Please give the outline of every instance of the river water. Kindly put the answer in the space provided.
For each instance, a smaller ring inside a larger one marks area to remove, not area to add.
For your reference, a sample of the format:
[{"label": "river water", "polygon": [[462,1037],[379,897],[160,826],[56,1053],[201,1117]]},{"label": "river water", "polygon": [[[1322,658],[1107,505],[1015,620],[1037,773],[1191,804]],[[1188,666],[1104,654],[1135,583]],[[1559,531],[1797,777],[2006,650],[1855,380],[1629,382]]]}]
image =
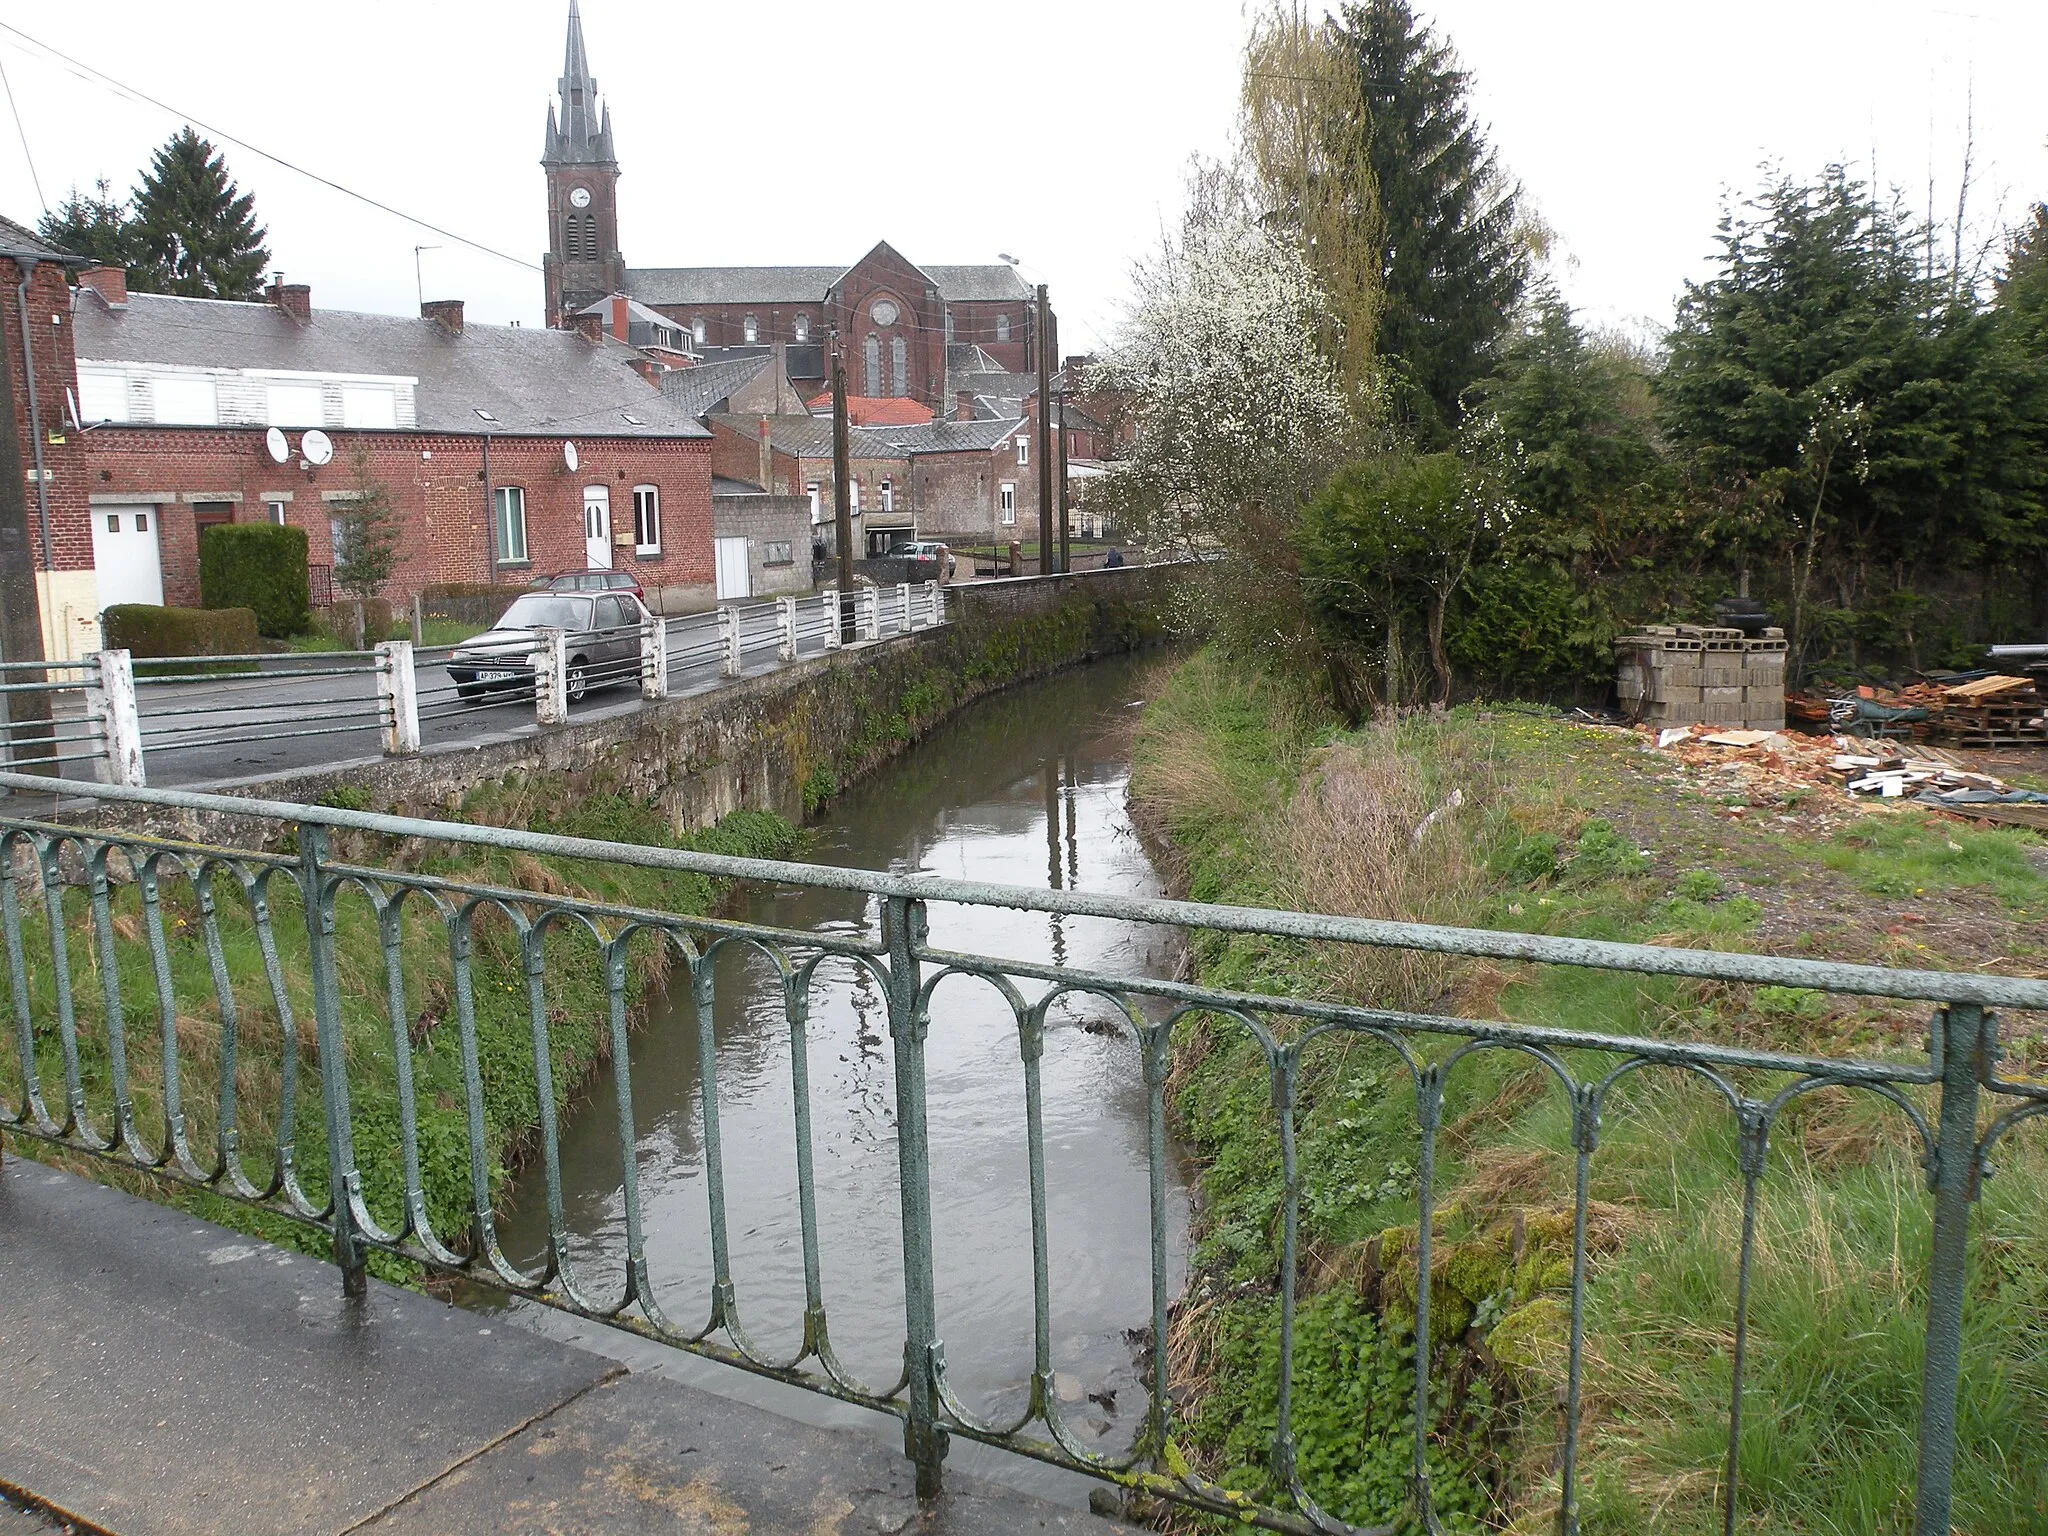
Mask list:
[{"label": "river water", "polygon": [[[977,704],[831,806],[813,833],[812,862],[1003,883],[1156,896],[1161,884],[1127,818],[1128,741],[1142,697],[1143,664],[1125,658],[1084,667]],[[1149,1321],[1147,1115],[1137,1043],[1100,1002],[1066,999],[1049,1016],[1042,1070],[1054,1361],[1067,1414],[1108,1449],[1126,1444],[1145,1414],[1130,1333]],[[1033,1356],[1032,1274],[1022,1066],[1012,1010],[986,982],[953,976],[934,991],[927,1057],[938,1318],[951,1386],[977,1412],[1015,1414],[1025,1403]],[[813,990],[807,1055],[823,1287],[837,1357],[871,1386],[886,1388],[902,1369],[904,1325],[891,1043],[880,993],[851,963],[829,960]],[[804,1307],[789,1038],[778,981],[763,956],[738,949],[718,961],[715,1016],[719,1118],[735,1291],[755,1345],[785,1356],[800,1342]],[[694,1331],[708,1314],[709,1235],[695,1007],[681,990],[658,998],[631,1051],[638,1173],[649,1262],[658,1298],[673,1321]],[[1163,933],[1132,925],[937,904],[930,911],[931,942],[948,949],[1141,976],[1164,975],[1171,959]],[[607,1073],[563,1128],[564,1199],[578,1270],[614,1294],[625,1237],[615,1096]],[[746,891],[733,915],[786,930],[879,933],[879,903],[857,894],[787,889]],[[537,1172],[502,1228],[507,1252],[529,1265],[545,1251],[545,1214]],[[1170,1168],[1170,1279],[1176,1288],[1185,1247],[1186,1187]],[[717,1391],[741,1372],[699,1369],[690,1378]]]}]

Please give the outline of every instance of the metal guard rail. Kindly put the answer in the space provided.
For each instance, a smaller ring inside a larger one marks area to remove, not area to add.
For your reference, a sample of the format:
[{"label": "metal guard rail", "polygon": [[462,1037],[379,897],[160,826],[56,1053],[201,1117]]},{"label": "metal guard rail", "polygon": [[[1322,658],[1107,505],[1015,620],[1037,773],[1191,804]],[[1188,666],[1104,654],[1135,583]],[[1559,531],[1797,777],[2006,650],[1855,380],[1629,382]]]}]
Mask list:
[{"label": "metal guard rail", "polygon": [[[1611,1093],[1649,1067],[1677,1068],[1724,1100],[1736,1126],[1742,1209],[1723,1529],[1740,1521],[1741,1412],[1756,1209],[1778,1114],[1801,1096],[1828,1085],[1874,1093],[1902,1113],[1920,1142],[1934,1200],[1915,1533],[1948,1532],[1970,1214],[1993,1149],[2017,1124],[2048,1113],[2048,1086],[2000,1077],[1993,1007],[2048,1011],[2048,982],[1097,895],[722,856],[202,793],[65,784],[61,791],[107,806],[215,813],[296,837],[296,855],[205,846],[0,813],[0,895],[21,1077],[6,1128],[258,1206],[328,1230],[347,1289],[361,1290],[366,1253],[378,1249],[900,1419],[922,1495],[937,1493],[948,1435],[960,1435],[1271,1530],[1320,1533],[1393,1532],[1349,1525],[1319,1508],[1298,1475],[1290,1417],[1300,1189],[1294,1126],[1304,1055],[1321,1042],[1365,1038],[1391,1050],[1414,1086],[1419,1147],[1414,1336],[1429,1339],[1436,1154],[1448,1078],[1470,1054],[1515,1051],[1541,1064],[1569,1105],[1574,1189],[1568,1370],[1558,1464],[1562,1528],[1576,1530],[1590,1171]],[[952,952],[926,942],[925,909],[932,902],[1670,976],[1935,1002],[1928,1054],[1894,1061],[1774,1052],[1339,1005]],[[1207,1482],[1177,1449],[1168,1374],[1167,1085],[1179,1026],[1197,1013],[1243,1031],[1262,1051],[1271,1076],[1283,1194],[1278,1417],[1266,1486],[1246,1492]],[[1039,1062],[1048,1007],[1070,993],[1108,999],[1141,1042],[1148,1110],[1151,1287],[1146,1420],[1127,1452],[1100,1455],[1066,1422],[1054,1384]],[[1023,1068],[1034,1270],[1035,1355],[1027,1409],[1012,1423],[981,1419],[950,1391],[937,1324],[923,1062],[934,987],[955,975],[992,985],[1013,1011]],[[852,960],[885,996],[892,1039],[905,1293],[905,1368],[886,1388],[859,1380],[833,1353],[820,1273],[804,1030],[813,978],[828,955]],[[297,1040],[269,894],[278,879],[296,889],[305,917],[328,1186],[318,1197],[300,1185],[292,1148],[298,1053],[280,1050],[280,1128],[270,1170],[252,1181],[238,1149],[233,1093],[212,1108],[216,1146],[203,1158],[187,1140],[162,888],[180,878],[194,889],[225,1061],[233,1063],[239,1023],[222,947],[215,883],[240,890],[254,924],[279,1039]],[[731,1272],[717,1127],[718,1073],[711,1004],[715,958],[735,945],[767,957],[780,981],[791,1054],[806,1311],[796,1356],[772,1359],[752,1341]],[[662,945],[695,990],[713,1277],[703,1324],[676,1322],[654,1299],[637,1192],[626,980],[634,943]],[[764,883],[866,893],[881,900],[881,941],[628,908],[331,860],[328,833],[345,830]],[[626,1231],[622,1289],[599,1297],[576,1272],[566,1225],[543,979],[550,934],[574,934],[598,947],[606,980]],[[498,912],[517,934],[537,1076],[535,1109],[549,1214],[549,1254],[539,1273],[522,1272],[499,1247],[486,1154],[470,943],[479,912]],[[468,1234],[435,1231],[421,1179],[407,999],[421,990],[400,961],[401,913],[409,906],[446,926],[469,1128]],[[404,1171],[401,1217],[388,1225],[373,1214],[355,1153],[336,964],[335,906],[346,889],[368,898],[383,937]],[[98,965],[107,1047],[111,1129],[95,1124],[79,1062],[80,1020],[70,987],[62,888],[86,885],[98,952],[115,953],[114,892],[125,879],[136,884],[161,1019],[163,1142],[147,1145],[135,1117],[119,965]],[[1439,1532],[1427,1467],[1433,1351],[1417,1350],[1410,1519]],[[23,879],[41,887],[56,1018],[34,1016],[25,946]],[[53,1116],[40,1084],[37,1037],[56,1035],[65,1103]],[[0,772],[0,789],[33,796],[52,793],[48,778]],[[1019,982],[1049,984],[1029,1000]]]}]

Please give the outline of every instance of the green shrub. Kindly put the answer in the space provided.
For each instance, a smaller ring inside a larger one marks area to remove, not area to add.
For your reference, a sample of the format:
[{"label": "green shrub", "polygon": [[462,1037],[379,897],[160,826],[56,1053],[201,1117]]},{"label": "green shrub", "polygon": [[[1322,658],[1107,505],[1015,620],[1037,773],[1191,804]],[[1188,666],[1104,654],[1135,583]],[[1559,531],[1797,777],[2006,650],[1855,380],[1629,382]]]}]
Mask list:
[{"label": "green shrub", "polygon": [[1639,850],[1603,818],[1592,818],[1582,828],[1566,872],[1572,880],[1585,883],[1640,874],[1649,863]]},{"label": "green shrub", "polygon": [[206,529],[200,541],[201,606],[207,609],[246,608],[254,612],[259,634],[280,638],[305,632],[311,620],[307,535],[302,529],[265,523],[231,523]]},{"label": "green shrub", "polygon": [[104,643],[108,649],[126,649],[139,658],[236,655],[254,654],[261,648],[255,612],[246,607],[208,609],[121,604],[108,607],[102,615]]},{"label": "green shrub", "polygon": [[1702,903],[1715,900],[1724,893],[1724,885],[1720,877],[1713,871],[1701,867],[1683,872],[1676,881],[1676,894],[1679,899]]}]

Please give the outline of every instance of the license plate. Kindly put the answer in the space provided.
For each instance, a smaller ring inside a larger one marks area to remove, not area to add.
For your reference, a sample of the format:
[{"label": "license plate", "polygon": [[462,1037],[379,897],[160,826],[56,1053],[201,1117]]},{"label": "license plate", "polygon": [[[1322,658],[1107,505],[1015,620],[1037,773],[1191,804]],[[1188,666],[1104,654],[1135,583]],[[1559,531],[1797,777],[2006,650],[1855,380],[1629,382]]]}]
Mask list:
[{"label": "license plate", "polygon": [[478,680],[482,682],[503,682],[515,680],[521,674],[510,670],[480,670],[476,675]]}]

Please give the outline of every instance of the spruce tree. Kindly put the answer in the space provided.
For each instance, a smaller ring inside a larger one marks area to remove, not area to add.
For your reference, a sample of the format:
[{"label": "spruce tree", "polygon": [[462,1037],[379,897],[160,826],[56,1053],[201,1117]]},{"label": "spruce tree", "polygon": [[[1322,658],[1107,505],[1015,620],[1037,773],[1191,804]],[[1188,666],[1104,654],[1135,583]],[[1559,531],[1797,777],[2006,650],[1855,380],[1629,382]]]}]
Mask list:
[{"label": "spruce tree", "polygon": [[1425,446],[1445,446],[1455,434],[1466,388],[1492,372],[1526,282],[1527,260],[1517,234],[1518,187],[1508,182],[1468,109],[1470,80],[1447,43],[1418,21],[1406,0],[1368,0],[1345,6],[1336,28],[1360,73],[1385,244],[1384,290],[1377,342],[1395,418]]},{"label": "spruce tree", "polygon": [[255,220],[252,195],[240,193],[229,175],[223,157],[188,125],[174,135],[157,151],[136,195],[133,227],[136,255],[130,283],[137,290],[193,297],[248,300],[259,298],[270,255],[263,243],[266,231]]},{"label": "spruce tree", "polygon": [[96,182],[94,194],[86,196],[74,186],[67,200],[55,210],[44,213],[37,232],[45,240],[63,250],[104,264],[129,266],[134,258],[133,228],[125,202],[113,196],[109,182],[102,178]]}]

